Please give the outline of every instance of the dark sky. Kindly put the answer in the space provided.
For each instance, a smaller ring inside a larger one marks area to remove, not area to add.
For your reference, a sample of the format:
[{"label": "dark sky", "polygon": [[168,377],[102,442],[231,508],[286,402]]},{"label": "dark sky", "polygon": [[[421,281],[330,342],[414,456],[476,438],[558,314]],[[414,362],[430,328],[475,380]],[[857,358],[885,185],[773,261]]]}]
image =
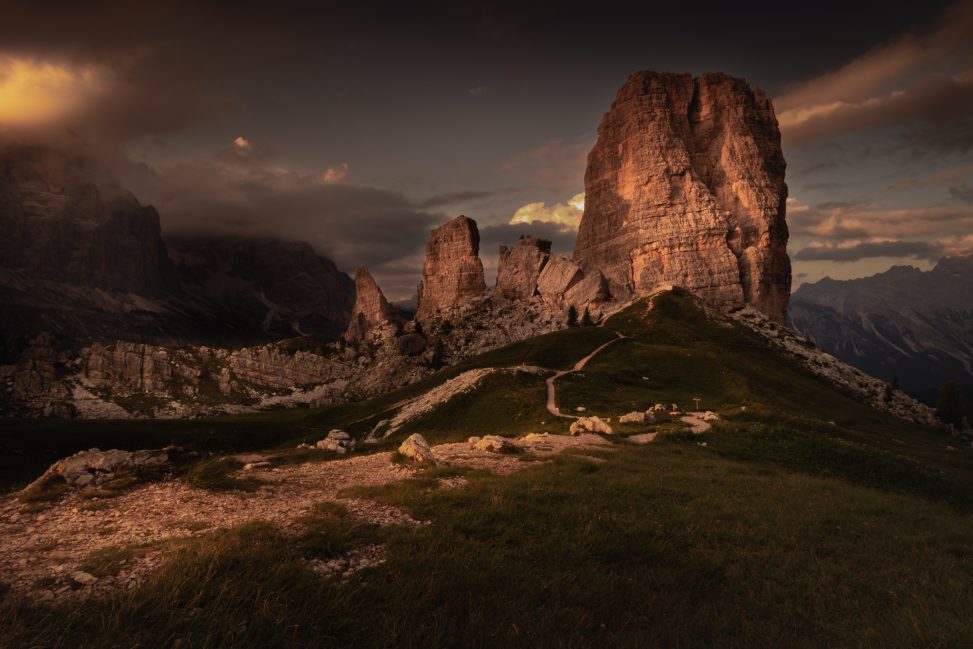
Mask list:
[{"label": "dark sky", "polygon": [[393,300],[413,293],[426,232],[459,212],[477,219],[482,230],[484,263],[495,266],[496,246],[525,231],[546,234],[562,252],[572,249],[585,161],[599,121],[627,74],[642,69],[691,72],[720,71],[746,78],[774,96],[788,162],[795,285],[825,275],[853,278],[905,262],[927,267],[937,257],[973,246],[973,8],[970,3],[737,2],[669,3],[665,9],[590,3],[578,11],[556,3],[468,5],[319,5],[237,3],[37,2],[0,2],[0,127],[11,137],[52,136],[80,143],[107,159],[143,202],[157,205],[166,232],[209,231],[306,239],[348,271],[367,263]]}]

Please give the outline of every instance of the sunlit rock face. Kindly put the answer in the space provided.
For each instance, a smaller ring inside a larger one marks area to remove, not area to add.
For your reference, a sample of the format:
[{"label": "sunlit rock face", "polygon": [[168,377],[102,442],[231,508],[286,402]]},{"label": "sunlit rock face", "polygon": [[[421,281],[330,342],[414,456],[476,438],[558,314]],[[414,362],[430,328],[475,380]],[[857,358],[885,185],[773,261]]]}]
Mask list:
[{"label": "sunlit rock face", "polygon": [[426,320],[439,311],[456,306],[486,291],[483,266],[479,256],[479,232],[475,221],[465,216],[459,216],[432,231],[426,245],[422,277],[418,287],[417,320]]},{"label": "sunlit rock face", "polygon": [[497,282],[497,288],[508,298],[531,298],[537,293],[539,276],[549,259],[552,242],[527,235],[522,235],[514,247],[500,246]]},{"label": "sunlit rock face", "polygon": [[393,323],[394,312],[369,270],[365,267],[359,267],[355,275],[356,300],[352,312],[352,316],[344,338],[348,340],[360,340],[365,338],[369,332],[378,327]]},{"label": "sunlit rock face", "polygon": [[687,74],[641,72],[629,76],[598,129],[598,140],[590,153],[585,176],[585,207],[573,258],[587,274],[600,269],[615,300],[644,295],[662,283],[685,287],[718,307],[751,305],[779,323],[785,322],[791,282],[790,262],[787,253],[785,162],[780,148],[780,134],[771,101],[764,92],[726,74],[706,74],[696,79]]}]

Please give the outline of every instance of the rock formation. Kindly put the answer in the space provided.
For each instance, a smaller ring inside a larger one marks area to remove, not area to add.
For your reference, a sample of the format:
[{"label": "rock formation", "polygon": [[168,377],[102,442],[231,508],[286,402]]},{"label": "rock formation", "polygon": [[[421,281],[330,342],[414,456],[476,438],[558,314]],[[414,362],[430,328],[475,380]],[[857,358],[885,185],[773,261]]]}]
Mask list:
[{"label": "rock formation", "polygon": [[196,306],[205,304],[215,320],[235,323],[238,329],[259,329],[261,334],[241,332],[239,343],[253,343],[301,335],[336,337],[343,333],[349,321],[354,300],[354,283],[348,275],[340,271],[330,259],[318,255],[308,242],[264,238],[216,237],[166,237],[166,244],[178,272],[184,299]]},{"label": "rock formation", "polygon": [[356,270],[355,279],[356,298],[348,328],[345,333],[345,338],[350,341],[364,339],[368,333],[376,328],[393,323],[395,314],[367,267],[361,267]]},{"label": "rock formation", "polygon": [[105,169],[85,158],[42,146],[8,145],[0,151],[0,227],[4,233],[0,245],[0,267],[19,271],[32,277],[146,296],[162,295],[176,288],[176,278],[160,233],[159,215],[153,207],[142,206],[134,196],[120,187]]},{"label": "rock formation", "polygon": [[460,216],[432,231],[426,245],[422,277],[418,287],[417,320],[424,321],[439,311],[462,304],[471,298],[483,294],[486,289],[483,266],[478,256],[479,248],[479,232],[475,221],[465,216]]},{"label": "rock formation", "polygon": [[615,299],[644,295],[660,284],[669,283],[687,288],[719,307],[751,305],[779,323],[785,321],[791,277],[787,252],[785,162],[781,152],[779,130],[770,99],[759,89],[753,89],[743,80],[720,74],[707,74],[695,79],[689,75],[642,72],[629,76],[599,127],[597,142],[589,155],[585,178],[585,207],[573,257],[586,273],[601,270]]},{"label": "rock formation", "polygon": [[558,255],[552,255],[547,264],[545,264],[538,278],[537,285],[538,293],[548,301],[554,301],[560,299],[567,290],[571,288],[583,278],[584,274],[580,267],[564,256]]},{"label": "rock formation", "polygon": [[530,298],[534,296],[537,290],[539,277],[550,256],[552,242],[524,234],[513,248],[500,245],[498,272],[496,286],[507,298]]}]

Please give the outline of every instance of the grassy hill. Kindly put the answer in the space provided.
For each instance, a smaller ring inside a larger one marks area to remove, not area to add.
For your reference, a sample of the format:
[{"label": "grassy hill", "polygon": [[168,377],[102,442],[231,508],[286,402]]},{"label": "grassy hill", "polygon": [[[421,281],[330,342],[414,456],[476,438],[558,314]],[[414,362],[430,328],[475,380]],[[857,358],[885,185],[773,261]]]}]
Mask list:
[{"label": "grassy hill", "polygon": [[[581,371],[558,380],[558,405],[612,417],[659,402],[689,406],[694,395],[724,419],[706,434],[692,435],[666,423],[655,443],[639,447],[621,438],[599,457],[566,455],[506,477],[448,469],[470,480],[465,488],[438,488],[443,468],[393,487],[371,489],[361,494],[405,508],[430,526],[366,528],[341,515],[324,516],[296,539],[262,524],[206,535],[172,550],[170,561],[140,588],[61,608],[0,599],[0,646],[300,647],[506,647],[957,647],[973,645],[973,452],[940,431],[918,427],[867,407],[781,355],[756,334],[707,314],[688,296],[672,293],[657,298],[653,311],[640,302],[598,327],[560,331],[490,352],[380,399],[328,408],[184,422],[13,422],[3,431],[3,444],[22,448],[21,458],[44,446],[157,446],[173,442],[214,450],[287,448],[339,426],[361,437],[402,402],[475,367],[512,367],[525,364],[563,370],[619,332],[627,337],[609,346]],[[420,432],[433,442],[463,439],[472,434],[565,430],[567,422],[545,411],[543,377],[522,373],[499,373],[409,424],[376,448],[391,448],[410,432]],[[369,541],[388,543],[388,562],[345,581],[323,581],[302,567],[308,555],[328,558]]]}]

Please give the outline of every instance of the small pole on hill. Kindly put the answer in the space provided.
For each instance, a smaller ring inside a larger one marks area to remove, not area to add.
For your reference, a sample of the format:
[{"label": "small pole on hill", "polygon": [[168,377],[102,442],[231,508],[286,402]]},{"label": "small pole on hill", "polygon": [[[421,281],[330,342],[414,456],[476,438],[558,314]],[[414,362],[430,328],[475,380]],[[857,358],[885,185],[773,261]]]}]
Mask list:
[{"label": "small pole on hill", "polygon": [[695,396],[691,398],[695,403],[697,413],[700,409],[700,403],[701,399],[699,396]]}]

